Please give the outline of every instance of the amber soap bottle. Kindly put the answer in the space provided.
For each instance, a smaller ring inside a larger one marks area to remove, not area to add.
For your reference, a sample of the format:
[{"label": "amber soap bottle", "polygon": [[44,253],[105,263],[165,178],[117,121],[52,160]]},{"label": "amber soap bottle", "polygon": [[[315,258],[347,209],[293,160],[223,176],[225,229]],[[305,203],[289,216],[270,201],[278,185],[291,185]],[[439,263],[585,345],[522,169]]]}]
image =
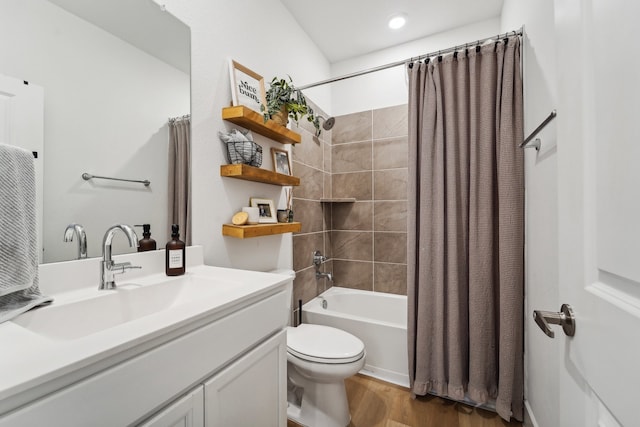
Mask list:
[{"label": "amber soap bottle", "polygon": [[143,239],[139,240],[138,252],[140,252],[156,250],[157,247],[156,242],[151,236],[150,228],[150,224],[143,224]]},{"label": "amber soap bottle", "polygon": [[172,224],[172,238],[166,245],[166,276],[177,276],[185,274],[185,264],[186,260],[185,255],[185,243],[179,239],[179,226],[176,224]]}]

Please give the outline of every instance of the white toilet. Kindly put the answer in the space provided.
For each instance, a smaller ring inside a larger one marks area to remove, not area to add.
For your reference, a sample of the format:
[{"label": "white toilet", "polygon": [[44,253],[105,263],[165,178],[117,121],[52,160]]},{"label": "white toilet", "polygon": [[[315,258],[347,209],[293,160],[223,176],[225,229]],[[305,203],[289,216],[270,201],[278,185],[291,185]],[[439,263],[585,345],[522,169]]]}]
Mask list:
[{"label": "white toilet", "polygon": [[287,347],[288,403],[287,416],[297,423],[310,427],[346,427],[350,422],[350,415],[344,383],[344,379],[356,374],[365,364],[365,350],[363,342],[355,336],[336,328],[320,325],[302,324],[297,327],[287,327]]}]

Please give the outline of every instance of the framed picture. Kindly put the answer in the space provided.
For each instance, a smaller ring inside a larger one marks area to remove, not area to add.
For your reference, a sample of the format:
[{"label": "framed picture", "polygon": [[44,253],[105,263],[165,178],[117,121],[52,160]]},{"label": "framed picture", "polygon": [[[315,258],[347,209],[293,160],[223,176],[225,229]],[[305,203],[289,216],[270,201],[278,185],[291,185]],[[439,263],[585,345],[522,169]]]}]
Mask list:
[{"label": "framed picture", "polygon": [[258,223],[277,223],[277,213],[275,209],[273,200],[256,198],[250,198],[250,206],[259,208],[259,216]]},{"label": "framed picture", "polygon": [[253,71],[231,59],[230,61],[230,76],[232,92],[232,100],[234,106],[242,105],[262,114],[260,107],[263,103],[266,107],[266,93],[265,89],[264,78]]},{"label": "framed picture", "polygon": [[273,168],[275,172],[286,175],[292,175],[291,169],[291,164],[288,152],[284,150],[275,148],[271,148],[271,150],[273,161]]}]

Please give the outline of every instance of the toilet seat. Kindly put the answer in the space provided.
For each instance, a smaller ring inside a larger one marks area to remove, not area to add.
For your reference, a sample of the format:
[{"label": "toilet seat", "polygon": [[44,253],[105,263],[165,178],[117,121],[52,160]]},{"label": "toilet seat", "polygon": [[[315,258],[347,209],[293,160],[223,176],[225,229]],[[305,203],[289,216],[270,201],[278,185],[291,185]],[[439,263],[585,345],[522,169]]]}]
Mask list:
[{"label": "toilet seat", "polygon": [[332,364],[342,364],[354,362],[364,357],[364,345],[362,341],[351,334],[336,328],[320,325],[306,324],[302,324],[297,327],[293,327],[287,328],[287,351],[292,355],[303,360],[319,363]]}]

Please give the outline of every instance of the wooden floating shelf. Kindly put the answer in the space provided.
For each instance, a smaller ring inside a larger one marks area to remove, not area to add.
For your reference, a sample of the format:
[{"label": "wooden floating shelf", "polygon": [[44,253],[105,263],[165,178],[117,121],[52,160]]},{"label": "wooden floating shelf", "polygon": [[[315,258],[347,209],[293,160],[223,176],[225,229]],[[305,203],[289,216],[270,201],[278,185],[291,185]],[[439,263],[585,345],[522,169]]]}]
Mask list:
[{"label": "wooden floating shelf", "polygon": [[322,203],[352,203],[356,202],[356,198],[321,198],[320,201]]},{"label": "wooden floating shelf", "polygon": [[222,108],[222,118],[235,124],[243,127],[271,139],[284,144],[296,144],[301,142],[301,135],[270,120],[265,123],[263,115],[244,106],[234,106]]},{"label": "wooden floating shelf", "polygon": [[300,186],[300,178],[294,176],[286,175],[263,169],[244,164],[233,164],[231,165],[221,165],[220,170],[220,175],[224,177],[228,177],[252,181],[284,186]]},{"label": "wooden floating shelf", "polygon": [[242,239],[256,237],[280,234],[292,232],[299,232],[301,229],[301,222],[293,222],[291,223],[283,223],[263,224],[238,226],[231,224],[223,224],[222,229],[222,233],[223,235]]}]

